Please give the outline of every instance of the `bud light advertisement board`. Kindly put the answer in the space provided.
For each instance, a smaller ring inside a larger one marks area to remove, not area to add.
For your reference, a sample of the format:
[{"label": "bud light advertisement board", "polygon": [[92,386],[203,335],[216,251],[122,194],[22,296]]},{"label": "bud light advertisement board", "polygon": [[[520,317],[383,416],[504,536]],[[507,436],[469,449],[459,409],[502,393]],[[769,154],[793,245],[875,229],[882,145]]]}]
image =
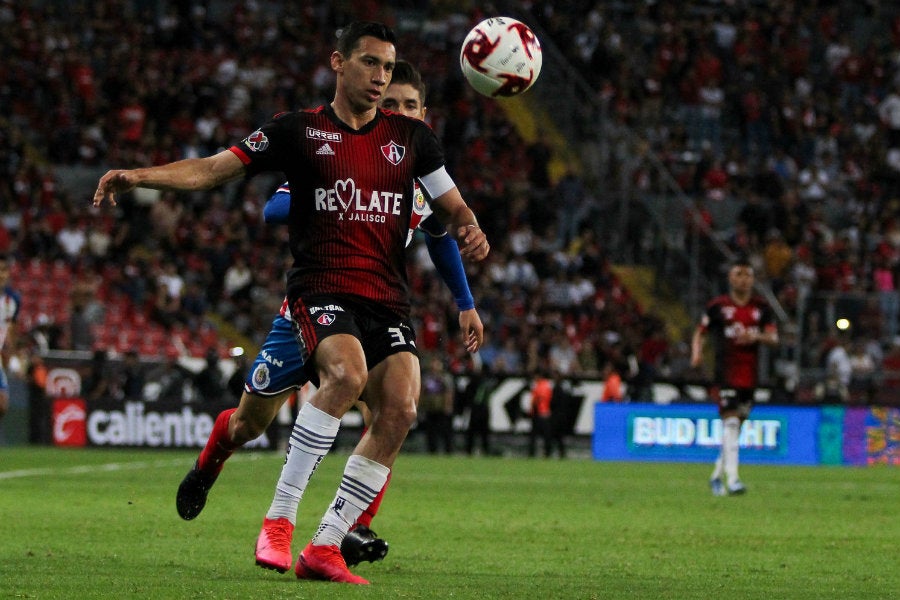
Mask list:
[{"label": "bud light advertisement board", "polygon": [[[593,448],[594,457],[603,460],[658,460],[713,462],[719,451],[723,428],[714,405],[697,406],[687,405],[660,406],[649,404],[597,404]],[[819,464],[816,448],[816,430],[818,423],[818,411],[809,409],[782,407],[756,407],[742,427],[739,439],[742,463],[797,464]]]}]

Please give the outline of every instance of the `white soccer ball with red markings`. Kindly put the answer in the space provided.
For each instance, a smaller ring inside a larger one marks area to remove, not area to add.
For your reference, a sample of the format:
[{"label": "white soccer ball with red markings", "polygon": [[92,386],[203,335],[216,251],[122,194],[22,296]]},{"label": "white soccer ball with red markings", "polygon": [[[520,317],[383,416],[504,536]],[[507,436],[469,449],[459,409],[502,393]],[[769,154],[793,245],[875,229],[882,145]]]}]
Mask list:
[{"label": "white soccer ball with red markings", "polygon": [[484,20],[473,28],[466,37],[461,48],[460,61],[462,72],[469,84],[478,92],[489,97],[509,97],[519,95],[531,87],[537,79],[542,65],[542,53],[539,41],[531,29],[526,25],[518,20],[506,17],[495,17]]}]

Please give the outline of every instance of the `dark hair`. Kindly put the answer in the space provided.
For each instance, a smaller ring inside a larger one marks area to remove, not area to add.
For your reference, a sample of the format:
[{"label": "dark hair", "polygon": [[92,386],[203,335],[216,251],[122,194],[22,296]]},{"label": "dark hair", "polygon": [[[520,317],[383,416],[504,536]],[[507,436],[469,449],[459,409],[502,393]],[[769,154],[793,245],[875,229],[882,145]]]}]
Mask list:
[{"label": "dark hair", "polygon": [[735,267],[746,267],[752,269],[752,265],[748,256],[743,255],[739,255],[732,260],[729,266],[729,271]]},{"label": "dark hair", "polygon": [[388,42],[395,45],[397,44],[396,37],[392,29],[382,23],[363,21],[356,21],[338,31],[337,51],[341,53],[345,58],[349,57],[358,45],[359,39],[366,36],[370,36],[380,40]]},{"label": "dark hair", "polygon": [[426,86],[419,72],[407,61],[401,59],[396,61],[391,78],[391,84],[406,84],[410,85],[419,92],[421,102],[424,107],[426,94]]}]

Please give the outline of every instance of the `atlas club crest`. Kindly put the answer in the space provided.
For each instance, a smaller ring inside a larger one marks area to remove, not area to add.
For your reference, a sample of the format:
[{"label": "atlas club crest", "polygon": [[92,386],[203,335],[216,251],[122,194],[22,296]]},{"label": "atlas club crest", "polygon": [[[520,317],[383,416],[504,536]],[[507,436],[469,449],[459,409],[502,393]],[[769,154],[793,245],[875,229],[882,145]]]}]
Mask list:
[{"label": "atlas club crest", "polygon": [[405,155],[405,147],[399,145],[392,140],[388,144],[381,146],[381,150],[386,159],[394,165],[396,166],[401,162]]}]

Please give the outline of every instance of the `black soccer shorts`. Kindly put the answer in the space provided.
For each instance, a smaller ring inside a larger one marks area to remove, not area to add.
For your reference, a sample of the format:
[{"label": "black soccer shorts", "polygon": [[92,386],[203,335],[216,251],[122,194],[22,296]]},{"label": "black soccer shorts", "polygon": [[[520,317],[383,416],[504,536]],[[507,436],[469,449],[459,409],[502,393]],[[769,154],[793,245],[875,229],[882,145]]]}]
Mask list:
[{"label": "black soccer shorts", "polygon": [[[310,296],[290,299],[292,325],[304,362],[308,361],[321,341],[329,336],[337,334],[348,334],[357,338],[361,343],[369,370],[389,356],[401,352],[410,352],[418,357],[415,332],[410,321],[402,319],[373,303],[339,296]],[[312,369],[308,369],[314,384],[319,385]]]}]

